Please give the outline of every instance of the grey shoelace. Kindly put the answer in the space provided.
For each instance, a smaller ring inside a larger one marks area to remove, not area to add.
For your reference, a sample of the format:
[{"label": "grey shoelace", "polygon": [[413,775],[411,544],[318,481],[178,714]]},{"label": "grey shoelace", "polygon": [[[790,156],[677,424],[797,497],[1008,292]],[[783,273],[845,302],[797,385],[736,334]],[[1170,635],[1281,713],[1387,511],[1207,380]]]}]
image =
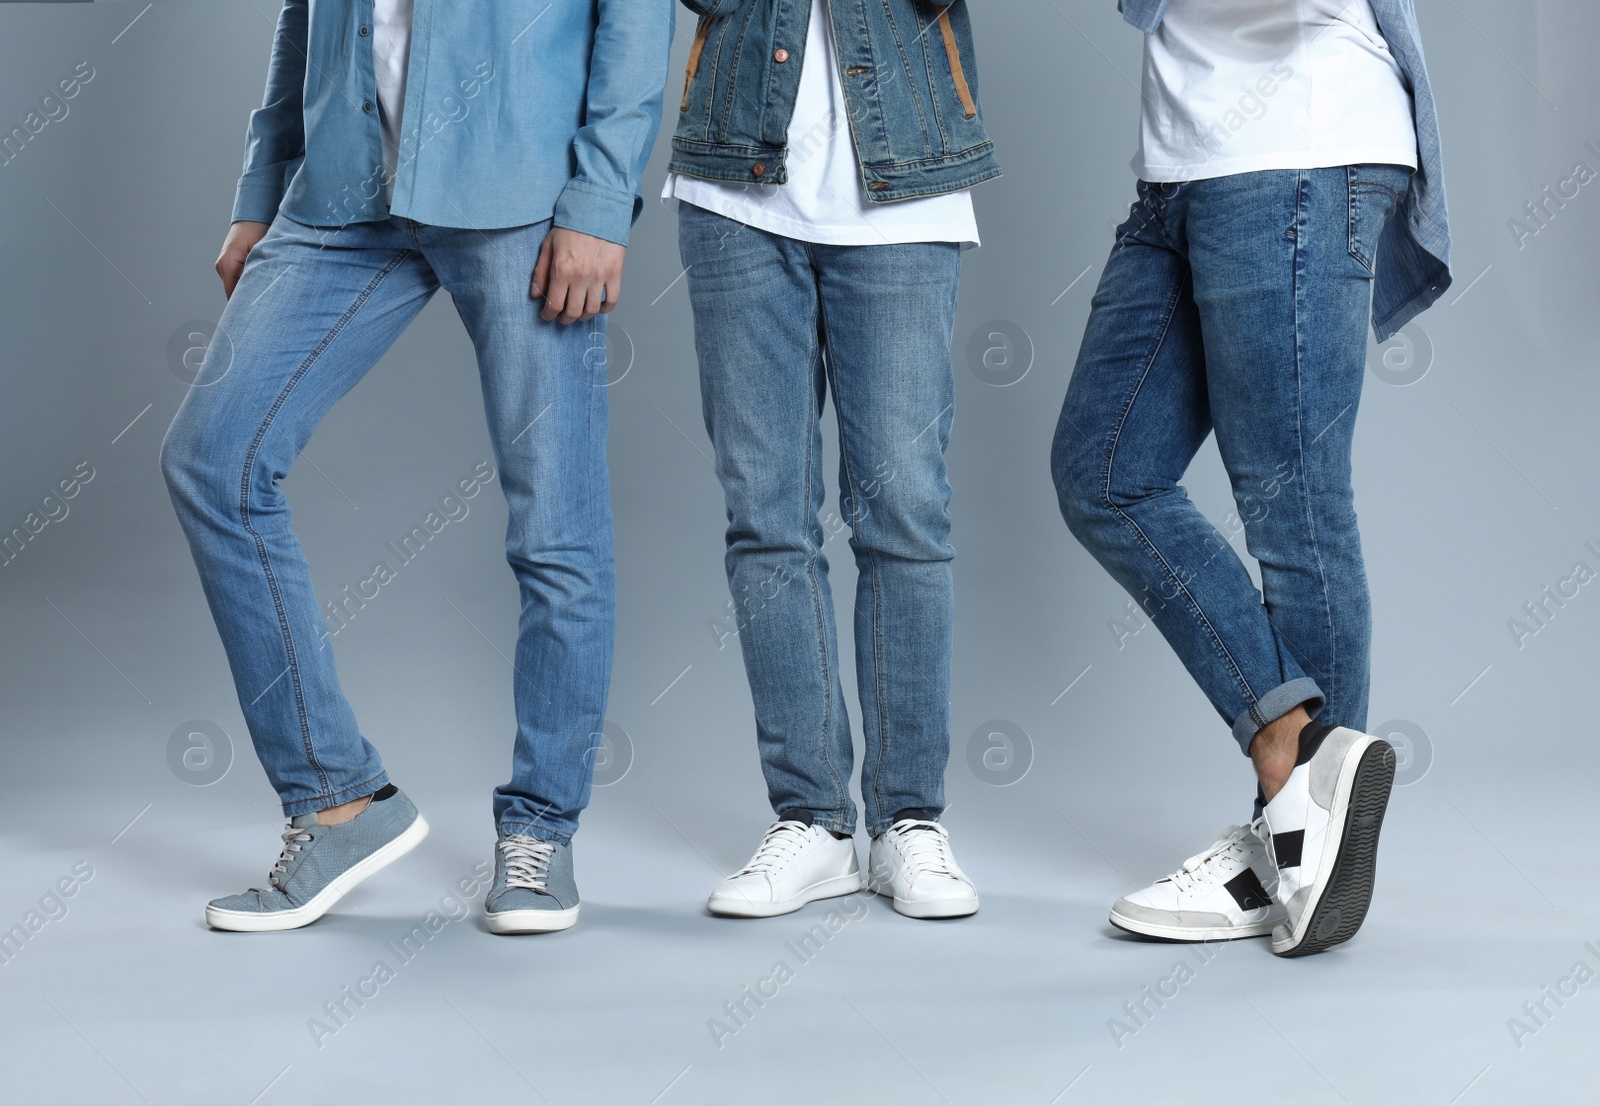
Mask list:
[{"label": "grey shoelace", "polygon": [[549,868],[556,846],[554,842],[543,841],[526,835],[512,834],[501,839],[498,844],[505,860],[507,889],[523,889],[545,893]]},{"label": "grey shoelace", "polygon": [[279,857],[269,872],[268,881],[271,889],[283,891],[280,876],[287,876],[287,867],[293,855],[301,850],[303,843],[311,841],[313,836],[302,829],[296,828],[290,823],[280,834],[284,844]]}]

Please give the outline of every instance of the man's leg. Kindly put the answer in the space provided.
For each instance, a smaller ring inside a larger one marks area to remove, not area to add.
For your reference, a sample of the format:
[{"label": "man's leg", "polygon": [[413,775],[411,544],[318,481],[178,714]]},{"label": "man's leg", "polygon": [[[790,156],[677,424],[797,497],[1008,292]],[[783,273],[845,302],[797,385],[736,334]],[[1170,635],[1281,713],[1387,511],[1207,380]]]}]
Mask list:
[{"label": "man's leg", "polygon": [[1186,230],[1206,345],[1209,397],[1219,446],[1245,526],[1246,545],[1261,567],[1265,611],[1281,641],[1327,697],[1315,727],[1302,711],[1258,726],[1236,722],[1235,734],[1258,767],[1290,916],[1274,937],[1274,951],[1295,956],[1347,940],[1361,924],[1370,899],[1378,834],[1393,772],[1393,750],[1364,733],[1369,683],[1370,607],[1351,487],[1351,446],[1365,363],[1374,261],[1382,228],[1409,184],[1409,169],[1362,166],[1229,177],[1192,185]]},{"label": "man's leg", "polygon": [[425,253],[465,323],[476,349],[491,441],[508,507],[507,558],[519,586],[521,609],[513,679],[517,724],[511,780],[494,791],[494,814],[499,832],[565,844],[571,840],[590,795],[594,751],[601,736],[611,673],[615,619],[615,584],[611,503],[606,453],[608,409],[604,317],[568,326],[542,320],[528,286],[549,221],[525,227],[485,231],[424,227],[419,232]]},{"label": "man's leg", "polygon": [[759,752],[772,806],[779,817],[746,869],[718,885],[709,905],[714,912],[745,916],[787,913],[816,898],[849,893],[861,884],[852,840],[856,813],[849,791],[853,754],[842,690],[823,530],[817,517],[824,499],[820,420],[825,391],[819,342],[817,292],[809,245],[755,229],[687,204],[679,206],[680,243],[694,315],[704,414],[727,504],[727,570],[733,599],[731,620],[737,628],[755,711]]},{"label": "man's leg", "polygon": [[[1281,698],[1286,711],[1317,692],[1286,660],[1247,573],[1225,538],[1193,505],[1179,481],[1211,429],[1204,353],[1189,264],[1183,252],[1180,187],[1140,184],[1140,198],[1121,228],[1100,283],[1057,429],[1051,461],[1062,513],[1075,536],[1126,589],[1161,632],[1227,722],[1269,697]],[[1135,932],[1176,940],[1212,940],[1264,935],[1284,916],[1269,895],[1276,875],[1260,833],[1250,826],[1230,826],[1205,850],[1172,875],[1118,900],[1110,912],[1113,924]]]},{"label": "man's leg", "polygon": [[1182,190],[1196,187],[1140,184],[1141,199],[1121,229],[1097,292],[1054,442],[1052,462],[1061,509],[1070,529],[1151,618],[1204,692],[1246,748],[1255,730],[1306,702],[1320,703],[1322,695],[1274,629],[1244,566],[1220,532],[1195,507],[1178,481],[1211,429],[1206,360],[1183,240]]},{"label": "man's leg", "polygon": [[[281,217],[254,250],[212,340],[204,369],[181,406],[163,444],[162,468],[230,663],[240,701],[258,756],[288,815],[304,830],[323,812],[383,791],[388,781],[376,752],[362,735],[338,683],[329,636],[279,484],[327,411],[367,373],[431,295],[436,283],[397,222],[315,230]],[[296,883],[295,867],[307,851],[308,836],[289,850],[271,882],[276,899],[233,905],[243,912],[279,914],[267,928],[310,922],[338,898],[325,882]],[[350,864],[367,855],[375,821],[394,821],[402,829],[413,819],[392,814],[404,797],[340,836]],[[350,867],[329,852],[321,860],[328,874]]]},{"label": "man's leg", "polygon": [[897,911],[916,917],[953,917],[977,911],[977,893],[954,860],[946,830],[936,823],[944,808],[944,775],[949,753],[949,701],[954,615],[950,510],[945,452],[953,416],[954,383],[950,349],[960,270],[960,247],[952,242],[853,247],[815,246],[827,371],[841,431],[840,499],[858,569],[855,615],[857,669],[865,744],[862,787],[868,833],[872,838],[871,886],[894,900]]},{"label": "man's leg", "polygon": [[[1254,175],[1203,182],[1190,209],[1189,232],[1208,361],[1208,386],[1217,438],[1245,527],[1246,546],[1260,564],[1265,607],[1275,630],[1327,699],[1317,719],[1359,730],[1367,724],[1371,607],[1350,481],[1352,442],[1366,360],[1372,275],[1367,263],[1352,254],[1363,234],[1373,238],[1368,258],[1397,193],[1405,188],[1405,170],[1374,166],[1354,189],[1344,168],[1285,174]],[[1288,775],[1281,763],[1268,763],[1268,775]],[[1252,736],[1235,727],[1242,744]]]},{"label": "man's leg", "polygon": [[580,906],[570,842],[590,796],[594,755],[601,737],[612,666],[615,620],[613,533],[606,451],[608,410],[604,317],[569,326],[541,319],[529,286],[550,221],[519,228],[479,230],[422,227],[418,231],[425,255],[454,301],[475,345],[490,437],[509,510],[506,550],[520,593],[519,629],[512,676],[517,725],[511,780],[494,791],[493,809],[497,830],[495,882],[485,901],[487,928],[505,935],[568,929],[577,922]]},{"label": "man's leg", "polygon": [[944,807],[944,774],[949,752],[949,696],[954,614],[950,505],[945,453],[953,417],[954,383],[950,349],[960,267],[960,247],[949,242],[859,247],[816,247],[827,370],[841,433],[840,500],[858,570],[855,633],[865,749],[862,788],[868,834],[883,834],[899,811],[914,809],[935,820]]}]

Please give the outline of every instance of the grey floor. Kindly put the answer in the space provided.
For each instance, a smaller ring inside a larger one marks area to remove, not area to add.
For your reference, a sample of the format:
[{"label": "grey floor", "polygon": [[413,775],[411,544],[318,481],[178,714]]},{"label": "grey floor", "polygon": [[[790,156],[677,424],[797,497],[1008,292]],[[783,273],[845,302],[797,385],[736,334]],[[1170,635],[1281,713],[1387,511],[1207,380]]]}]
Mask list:
[{"label": "grey floor", "polygon": [[[259,880],[278,843],[266,814],[177,784],[154,797],[84,800],[68,788],[8,799],[0,916],[8,925],[35,908],[53,916],[4,964],[0,1011],[4,1085],[33,1088],[28,1102],[253,1104],[494,1100],[560,1103],[1229,1103],[1273,1087],[1304,1103],[1592,1102],[1592,1047],[1600,1005],[1581,985],[1537,1023],[1520,1009],[1600,954],[1600,897],[1548,843],[1581,839],[1590,816],[1581,790],[1517,796],[1539,819],[1461,808],[1428,778],[1395,793],[1375,904],[1365,928],[1351,944],[1314,959],[1278,961],[1259,940],[1200,948],[1131,940],[1105,925],[1105,905],[1134,878],[1159,874],[1214,827],[1157,830],[1089,795],[1064,795],[1004,833],[985,827],[1010,800],[999,788],[957,805],[947,820],[984,897],[978,917],[949,923],[912,922],[865,894],[763,922],[715,920],[702,910],[709,883],[741,862],[760,824],[724,825],[701,809],[627,804],[628,778],[601,792],[576,849],[586,907],[574,931],[537,938],[495,938],[452,892],[489,854],[482,807],[420,779],[410,789],[436,826],[426,845],[309,929],[279,936],[210,933],[199,911],[205,897]],[[71,898],[37,903],[56,880],[79,874]],[[1515,1043],[1508,1018],[1532,1028]]]}]

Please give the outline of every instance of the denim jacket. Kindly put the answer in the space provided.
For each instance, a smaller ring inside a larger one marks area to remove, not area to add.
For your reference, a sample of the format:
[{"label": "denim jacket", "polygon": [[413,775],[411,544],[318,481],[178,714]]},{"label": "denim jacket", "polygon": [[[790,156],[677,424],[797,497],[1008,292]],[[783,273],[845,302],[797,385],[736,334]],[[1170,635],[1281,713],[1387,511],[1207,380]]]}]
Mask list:
[{"label": "denim jacket", "polygon": [[[927,0],[831,0],[832,27],[849,117],[850,125],[868,201],[882,203],[961,190],[1001,175],[978,105],[976,66],[966,0],[939,5]],[[787,138],[801,77],[812,0],[683,0],[700,18],[688,63],[670,169],[693,177],[748,183],[786,183]]]},{"label": "denim jacket", "polygon": [[[1451,285],[1450,257],[1451,245],[1436,108],[1424,60],[1413,0],[1370,0],[1391,53],[1411,88],[1420,163],[1404,206],[1389,223],[1379,244],[1373,303],[1373,322],[1379,341],[1387,341],[1408,322],[1436,302]],[[1147,34],[1156,32],[1172,0],[1119,0],[1119,7],[1127,21]]]},{"label": "denim jacket", "polygon": [[278,211],[306,225],[336,226],[400,216],[439,226],[483,229],[522,226],[554,217],[554,224],[623,244],[642,205],[638,185],[659,126],[675,13],[671,0],[415,0],[400,152],[391,204],[385,203],[385,173],[372,44],[373,0],[286,0],[279,16],[263,106],[251,115],[244,172],[238,185],[233,219],[269,222]]}]

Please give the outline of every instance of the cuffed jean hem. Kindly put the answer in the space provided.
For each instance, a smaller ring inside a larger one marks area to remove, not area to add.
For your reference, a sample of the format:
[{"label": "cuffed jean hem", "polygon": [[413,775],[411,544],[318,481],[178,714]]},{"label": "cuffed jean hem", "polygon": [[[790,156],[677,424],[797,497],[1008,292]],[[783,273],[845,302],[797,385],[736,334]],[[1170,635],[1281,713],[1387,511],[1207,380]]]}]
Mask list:
[{"label": "cuffed jean hem", "polygon": [[366,781],[327,795],[281,804],[286,818],[292,818],[299,815],[321,811],[377,792],[390,783],[385,769]]},{"label": "cuffed jean hem", "polygon": [[565,846],[570,844],[573,834],[562,834],[554,830],[548,824],[530,823],[502,823],[496,828],[501,837],[513,834],[532,837],[538,840]]},{"label": "cuffed jean hem", "polygon": [[1259,730],[1303,704],[1313,717],[1321,710],[1326,698],[1315,681],[1309,677],[1301,677],[1279,685],[1260,698],[1236,718],[1232,724],[1232,733],[1244,753],[1248,757],[1253,738]]}]

